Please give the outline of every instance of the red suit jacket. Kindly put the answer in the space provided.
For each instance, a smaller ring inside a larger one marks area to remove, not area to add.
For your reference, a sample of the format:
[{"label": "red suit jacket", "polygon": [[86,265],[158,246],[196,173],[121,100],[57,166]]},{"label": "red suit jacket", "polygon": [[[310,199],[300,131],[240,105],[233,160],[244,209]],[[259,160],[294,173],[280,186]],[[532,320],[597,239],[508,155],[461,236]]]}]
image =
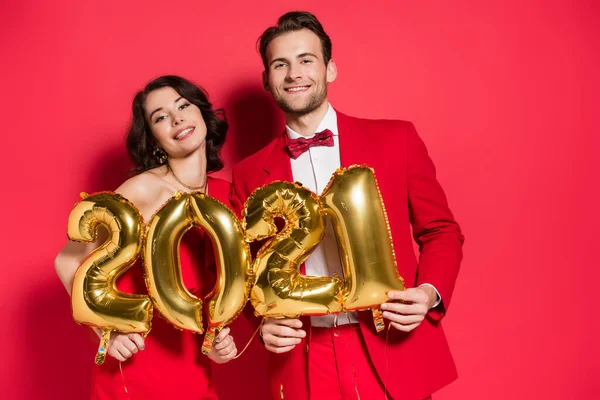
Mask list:
[{"label": "red suit jacket", "polygon": [[[337,112],[341,162],[342,167],[358,164],[367,164],[374,168],[390,224],[399,273],[404,278],[407,287],[415,287],[422,283],[431,283],[439,292],[443,302],[435,310],[431,310],[421,325],[408,334],[390,328],[379,334],[375,332],[371,312],[359,312],[360,326],[372,364],[388,392],[394,399],[421,400],[456,379],[457,372],[440,322],[450,303],[462,256],[463,236],[448,207],[446,197],[436,178],[435,168],[412,123],[403,121],[358,119]],[[286,148],[287,136],[285,132],[261,150],[234,166],[231,202],[239,213],[244,202],[254,189],[276,180],[293,181],[290,160]],[[305,319],[304,324],[307,334],[305,341],[286,354],[270,354],[269,363],[270,392],[273,398],[279,399],[281,386],[286,400],[309,399],[307,361],[310,356],[310,338],[309,319]],[[411,235],[411,224],[413,236],[420,248],[419,262],[415,257]]]}]

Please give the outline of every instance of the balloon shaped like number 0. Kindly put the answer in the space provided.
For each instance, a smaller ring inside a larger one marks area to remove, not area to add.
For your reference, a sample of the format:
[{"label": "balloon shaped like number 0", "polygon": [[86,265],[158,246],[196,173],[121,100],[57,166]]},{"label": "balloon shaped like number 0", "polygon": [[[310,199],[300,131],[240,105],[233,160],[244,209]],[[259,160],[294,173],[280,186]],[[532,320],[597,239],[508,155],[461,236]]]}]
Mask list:
[{"label": "balloon shaped like number 0", "polygon": [[251,255],[248,244],[243,241],[243,236],[238,220],[229,208],[215,199],[200,193],[184,194],[178,193],[159,209],[148,223],[144,253],[144,265],[148,290],[158,311],[175,327],[203,334],[202,313],[202,300],[190,293],[185,287],[182,279],[179,258],[179,244],[185,232],[195,226],[202,228],[209,236],[214,244],[217,257],[217,279],[215,287],[206,298],[207,329],[202,350],[207,355],[219,329],[228,324],[238,316],[247,301],[251,284],[249,271]]}]

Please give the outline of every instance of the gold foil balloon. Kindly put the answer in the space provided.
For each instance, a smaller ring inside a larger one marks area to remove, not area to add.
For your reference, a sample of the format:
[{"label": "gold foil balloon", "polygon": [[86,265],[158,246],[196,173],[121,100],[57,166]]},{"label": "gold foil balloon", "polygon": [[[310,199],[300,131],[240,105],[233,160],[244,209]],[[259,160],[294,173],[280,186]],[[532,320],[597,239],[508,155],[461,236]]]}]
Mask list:
[{"label": "gold foil balloon", "polygon": [[118,291],[115,286],[117,278],[132,266],[140,254],[142,246],[141,217],[134,205],[118,194],[106,192],[88,196],[82,194],[83,200],[76,204],[69,217],[68,224],[68,239],[79,242],[92,242],[96,240],[99,225],[104,225],[109,231],[108,239],[86,258],[75,273],[72,289],[71,298],[73,317],[79,323],[100,328],[105,332],[95,361],[99,364],[103,363],[106,353],[106,348],[111,331],[148,333],[151,327],[152,304],[148,296],[136,294],[128,294]]},{"label": "gold foil balloon", "polygon": [[189,196],[178,192],[171,198],[153,215],[148,224],[144,249],[144,263],[146,283],[150,295],[155,306],[164,318],[176,327],[198,333],[203,333],[202,318],[202,301],[190,293],[184,285],[180,268],[179,251],[180,242],[186,231],[193,227],[194,223],[188,212]]},{"label": "gold foil balloon", "polygon": [[340,250],[345,279],[344,292],[344,308],[349,311],[372,308],[377,322],[381,317],[380,305],[388,301],[387,292],[394,290],[405,290],[404,280],[399,276],[386,212],[373,169],[367,166],[353,166],[335,172],[321,196],[325,211],[332,221]]},{"label": "gold foil balloon", "polygon": [[201,227],[210,237],[215,248],[217,265],[216,282],[215,287],[205,299],[206,318],[208,326],[202,350],[205,354],[209,352],[216,334],[220,329],[234,320],[242,311],[248,299],[252,284],[251,269],[251,257],[249,245],[245,242],[240,222],[230,209],[215,199],[199,193],[193,193],[190,198],[190,205],[191,217],[195,225]]},{"label": "gold foil balloon", "polygon": [[[282,182],[274,182],[253,192],[246,202],[243,212],[243,225],[247,242],[270,238],[259,251],[253,263],[255,279],[250,298],[256,314],[265,317],[297,317],[301,315],[321,315],[342,311],[341,298],[342,281],[336,277],[311,277],[300,274],[299,268],[302,263],[311,253],[324,236],[324,218],[319,199],[315,194],[297,184]],[[285,225],[281,232],[277,233],[277,228],[274,221],[275,216],[284,219]]]},{"label": "gold foil balloon", "polygon": [[160,313],[177,328],[203,334],[202,313],[203,301],[189,292],[185,287],[182,279],[179,256],[179,244],[185,232],[193,227],[199,227],[209,235],[215,247],[217,265],[216,284],[211,293],[207,295],[205,304],[208,326],[202,350],[206,355],[210,350],[214,339],[220,329],[235,319],[243,309],[248,299],[251,283],[250,273],[251,265],[251,257],[248,244],[244,241],[240,223],[230,209],[215,199],[200,193],[186,194],[178,193],[157,211],[148,224],[146,243],[144,253],[147,286],[152,299]]}]

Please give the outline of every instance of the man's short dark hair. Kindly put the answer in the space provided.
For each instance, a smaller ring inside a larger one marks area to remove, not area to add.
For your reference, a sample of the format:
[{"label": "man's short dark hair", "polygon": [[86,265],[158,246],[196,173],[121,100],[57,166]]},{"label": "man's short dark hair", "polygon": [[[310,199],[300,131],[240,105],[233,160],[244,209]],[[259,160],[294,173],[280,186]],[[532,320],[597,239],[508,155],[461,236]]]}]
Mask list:
[{"label": "man's short dark hair", "polygon": [[332,56],[332,45],[329,37],[324,30],[321,24],[315,16],[311,13],[303,11],[291,11],[281,16],[278,20],[277,25],[267,28],[259,38],[258,43],[259,51],[264,65],[265,71],[268,71],[267,48],[270,42],[279,36],[286,33],[307,29],[317,35],[320,40],[324,61],[327,66]]}]

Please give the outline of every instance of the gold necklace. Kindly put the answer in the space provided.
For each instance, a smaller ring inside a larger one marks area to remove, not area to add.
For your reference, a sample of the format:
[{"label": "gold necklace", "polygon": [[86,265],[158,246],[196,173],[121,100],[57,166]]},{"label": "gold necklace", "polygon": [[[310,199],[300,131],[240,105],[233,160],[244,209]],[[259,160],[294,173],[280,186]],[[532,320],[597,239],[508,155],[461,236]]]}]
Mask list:
[{"label": "gold necklace", "polygon": [[179,179],[171,168],[169,164],[167,164],[168,171],[169,171],[177,182],[181,185],[189,190],[194,191],[196,191],[204,188],[206,184],[206,182],[198,187],[190,186],[184,183]]}]

